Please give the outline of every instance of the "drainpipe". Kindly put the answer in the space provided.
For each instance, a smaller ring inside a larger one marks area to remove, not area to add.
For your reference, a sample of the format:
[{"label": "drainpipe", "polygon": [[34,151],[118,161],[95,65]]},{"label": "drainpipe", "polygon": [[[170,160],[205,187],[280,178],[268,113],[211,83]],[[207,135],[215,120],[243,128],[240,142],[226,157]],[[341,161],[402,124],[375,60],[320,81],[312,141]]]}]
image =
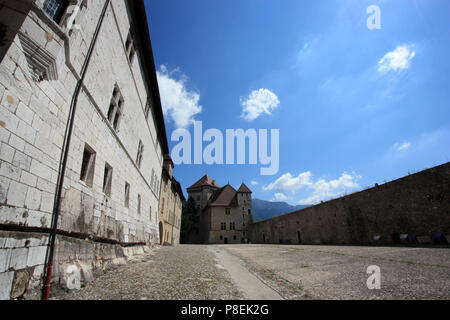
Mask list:
[{"label": "drainpipe", "polygon": [[57,232],[59,214],[60,212],[62,192],[71,139],[75,116],[76,107],[78,99],[92,54],[95,45],[108,7],[111,0],[106,0],[100,17],[97,24],[94,35],[92,40],[85,60],[82,67],[81,76],[77,83],[72,99],[69,111],[68,121],[67,121],[63,145],[61,153],[60,162],[54,200],[51,227],[51,231],[49,237],[49,242],[46,255],[46,267],[45,278],[42,296],[42,300],[48,300],[49,298],[51,278],[54,264],[54,255]]}]

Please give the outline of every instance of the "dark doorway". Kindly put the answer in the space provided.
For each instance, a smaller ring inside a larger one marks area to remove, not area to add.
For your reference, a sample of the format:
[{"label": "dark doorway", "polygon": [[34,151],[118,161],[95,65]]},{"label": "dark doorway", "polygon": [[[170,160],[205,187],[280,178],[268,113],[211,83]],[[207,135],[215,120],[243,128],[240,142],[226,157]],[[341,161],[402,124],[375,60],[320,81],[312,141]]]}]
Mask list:
[{"label": "dark doorway", "polygon": [[300,231],[297,231],[298,243],[301,244],[301,235]]},{"label": "dark doorway", "polygon": [[397,233],[395,233],[391,235],[393,243],[395,244],[399,244],[400,242],[400,235]]},{"label": "dark doorway", "polygon": [[224,244],[228,244],[228,239],[226,236],[224,239]]},{"label": "dark doorway", "polygon": [[160,240],[160,244],[163,245],[163,226],[162,222],[159,222],[159,228]]},{"label": "dark doorway", "polygon": [[266,243],[266,238],[264,234],[263,235],[263,243]]}]

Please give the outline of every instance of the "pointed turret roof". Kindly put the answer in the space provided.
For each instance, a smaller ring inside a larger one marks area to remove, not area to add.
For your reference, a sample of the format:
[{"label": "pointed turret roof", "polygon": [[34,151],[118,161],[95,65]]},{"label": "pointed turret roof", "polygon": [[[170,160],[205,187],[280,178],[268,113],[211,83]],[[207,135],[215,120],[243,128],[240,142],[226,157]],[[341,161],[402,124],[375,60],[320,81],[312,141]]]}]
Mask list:
[{"label": "pointed turret roof", "polygon": [[191,186],[188,189],[200,187],[205,186],[210,186],[218,188],[220,188],[212,178],[211,178],[206,174],[204,176]]},{"label": "pointed turret roof", "polygon": [[237,192],[244,193],[252,193],[252,192],[243,182]]}]

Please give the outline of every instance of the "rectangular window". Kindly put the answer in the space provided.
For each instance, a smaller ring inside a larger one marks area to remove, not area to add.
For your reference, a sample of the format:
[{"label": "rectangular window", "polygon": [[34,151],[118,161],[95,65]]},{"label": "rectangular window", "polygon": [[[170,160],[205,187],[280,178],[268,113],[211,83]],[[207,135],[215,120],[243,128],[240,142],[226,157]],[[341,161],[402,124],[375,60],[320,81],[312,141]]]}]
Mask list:
[{"label": "rectangular window", "polygon": [[103,185],[103,191],[106,195],[110,197],[111,195],[112,178],[112,174],[113,170],[111,166],[107,163],[105,162],[104,178]]},{"label": "rectangular window", "polygon": [[155,191],[155,175],[156,177],[154,169],[152,168],[151,182],[150,185],[152,190]]},{"label": "rectangular window", "polygon": [[150,98],[148,98],[146,103],[144,112],[145,116],[145,119],[148,120],[148,118],[152,105]]},{"label": "rectangular window", "polygon": [[80,180],[84,181],[85,182],[87,186],[92,187],[93,185],[93,181],[95,165],[95,155],[96,157],[95,151],[86,144],[85,145],[83,153],[82,168],[81,166]]},{"label": "rectangular window", "polygon": [[228,215],[232,214],[231,213],[231,208],[226,208],[225,210],[225,214]]},{"label": "rectangular window", "polygon": [[164,209],[165,199],[163,196],[162,200],[162,204],[161,208],[162,214],[164,213]]},{"label": "rectangular window", "polygon": [[46,14],[52,18],[55,22],[59,24],[62,17],[68,5],[68,1],[66,0],[45,0],[44,2],[43,9]]},{"label": "rectangular window", "polygon": [[132,64],[134,59],[135,53],[134,36],[130,28],[125,45],[126,49],[127,56],[130,63],[131,64]]},{"label": "rectangular window", "polygon": [[118,130],[120,122],[123,112],[123,108],[124,100],[119,89],[117,85],[115,85],[115,87],[113,91],[113,96],[111,100],[110,105],[108,112],[108,120],[113,127],[116,131]]},{"label": "rectangular window", "polygon": [[137,153],[136,163],[139,168],[141,167],[141,165],[143,154],[144,147],[142,142],[140,139]]},{"label": "rectangular window", "polygon": [[138,198],[137,209],[138,214],[141,214],[141,196],[142,195],[138,194]]},{"label": "rectangular window", "polygon": [[221,224],[221,230],[226,230],[226,224],[227,223],[223,222]]},{"label": "rectangular window", "polygon": [[127,208],[129,208],[129,204],[130,190],[130,186],[126,181],[125,184],[125,189],[124,206]]},{"label": "rectangular window", "polygon": [[235,222],[230,222],[230,230],[235,230]]}]

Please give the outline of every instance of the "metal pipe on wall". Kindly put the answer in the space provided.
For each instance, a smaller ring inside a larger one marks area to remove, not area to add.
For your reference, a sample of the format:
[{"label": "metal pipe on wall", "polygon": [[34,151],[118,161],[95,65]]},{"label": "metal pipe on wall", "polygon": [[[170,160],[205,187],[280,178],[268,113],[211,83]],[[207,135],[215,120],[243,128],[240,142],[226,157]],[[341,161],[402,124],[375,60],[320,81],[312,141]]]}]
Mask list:
[{"label": "metal pipe on wall", "polygon": [[46,269],[42,297],[43,300],[48,300],[50,291],[50,286],[54,262],[54,255],[56,240],[59,214],[61,205],[62,193],[67,162],[75,116],[77,102],[90,61],[92,54],[94,48],[108,7],[110,3],[110,0],[106,0],[102,12],[100,16],[85,60],[82,67],[81,76],[77,83],[71,102],[69,113],[60,160],[57,183],[55,193],[53,211],[52,215],[51,230],[46,256]]}]

